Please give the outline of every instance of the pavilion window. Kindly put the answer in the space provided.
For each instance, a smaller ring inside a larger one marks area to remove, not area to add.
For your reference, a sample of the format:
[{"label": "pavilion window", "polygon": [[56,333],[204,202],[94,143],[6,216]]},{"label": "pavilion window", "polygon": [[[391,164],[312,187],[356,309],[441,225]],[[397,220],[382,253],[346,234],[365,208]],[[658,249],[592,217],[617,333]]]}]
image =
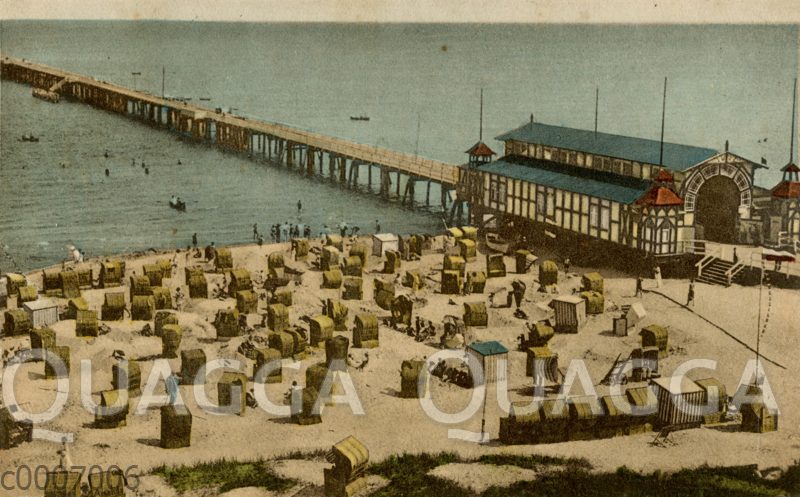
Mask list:
[{"label": "pavilion window", "polygon": [[546,194],[547,198],[546,203],[546,217],[553,217],[555,214],[555,193],[552,189],[548,189]]}]

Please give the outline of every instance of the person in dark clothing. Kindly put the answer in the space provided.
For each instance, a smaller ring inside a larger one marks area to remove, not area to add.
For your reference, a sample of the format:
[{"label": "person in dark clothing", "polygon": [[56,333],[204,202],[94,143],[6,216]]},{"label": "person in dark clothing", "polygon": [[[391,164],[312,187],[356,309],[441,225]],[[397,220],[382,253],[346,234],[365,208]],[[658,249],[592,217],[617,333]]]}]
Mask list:
[{"label": "person in dark clothing", "polygon": [[694,306],[695,292],[694,283],[694,279],[692,279],[689,284],[686,307],[687,306],[691,305],[692,307]]},{"label": "person in dark clothing", "polygon": [[298,213],[302,211],[302,204],[301,200],[298,200],[297,205],[297,207]]},{"label": "person in dark clothing", "polygon": [[257,223],[254,223],[252,227],[253,227],[253,239],[257,239],[259,234],[258,232],[258,228]]},{"label": "person in dark clothing", "polygon": [[641,277],[642,276],[637,276],[636,281],[635,297],[641,297],[643,294],[643,281]]},{"label": "person in dark clothing", "polygon": [[734,265],[738,263],[739,259],[738,256],[737,249],[738,248],[734,247],[733,252],[733,261]]},{"label": "person in dark clothing", "polygon": [[381,232],[381,226],[379,220],[376,220],[375,223],[375,233],[377,234]]},{"label": "person in dark clothing", "polygon": [[198,242],[197,234],[195,231],[192,236],[192,240],[193,248],[197,248]]}]

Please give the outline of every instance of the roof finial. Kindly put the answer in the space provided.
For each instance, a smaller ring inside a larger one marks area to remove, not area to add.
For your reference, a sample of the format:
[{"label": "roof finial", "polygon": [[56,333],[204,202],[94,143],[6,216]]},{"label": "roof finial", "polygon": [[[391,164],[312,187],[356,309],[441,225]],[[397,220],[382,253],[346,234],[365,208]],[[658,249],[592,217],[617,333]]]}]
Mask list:
[{"label": "roof finial", "polygon": [[796,77],[794,81],[793,95],[792,118],[791,130],[790,145],[790,149],[789,162],[792,163],[794,158],[794,145],[795,125],[796,113],[797,81]]},{"label": "roof finial", "polygon": [[479,141],[482,141],[482,132],[483,110],[483,88],[481,88],[480,91],[480,124],[479,137]]},{"label": "roof finial", "polygon": [[727,153],[729,150],[729,142],[727,139],[725,142],[725,152]]},{"label": "roof finial", "polygon": [[663,165],[663,160],[664,138],[665,116],[666,97],[667,83],[667,77],[665,77],[664,82],[664,87],[662,109],[661,137],[659,165]]},{"label": "roof finial", "polygon": [[598,128],[598,117],[599,95],[599,87],[596,87],[596,92],[595,113],[594,129],[595,139],[597,134]]}]

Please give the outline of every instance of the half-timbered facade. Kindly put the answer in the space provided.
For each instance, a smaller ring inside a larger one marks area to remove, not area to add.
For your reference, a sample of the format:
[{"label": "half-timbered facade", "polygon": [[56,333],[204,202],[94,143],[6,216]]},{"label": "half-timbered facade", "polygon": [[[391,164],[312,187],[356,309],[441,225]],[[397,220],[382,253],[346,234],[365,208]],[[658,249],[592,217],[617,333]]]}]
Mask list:
[{"label": "half-timbered facade", "polygon": [[463,198],[469,198],[474,219],[480,223],[488,214],[547,230],[552,236],[567,235],[608,242],[655,256],[681,255],[686,242],[698,239],[732,243],[738,242],[742,222],[753,219],[754,174],[760,165],[729,152],[575,129],[530,122],[498,137],[504,143],[505,155],[498,160],[477,164],[473,161],[462,169],[462,186],[469,185],[469,191],[462,189]]}]

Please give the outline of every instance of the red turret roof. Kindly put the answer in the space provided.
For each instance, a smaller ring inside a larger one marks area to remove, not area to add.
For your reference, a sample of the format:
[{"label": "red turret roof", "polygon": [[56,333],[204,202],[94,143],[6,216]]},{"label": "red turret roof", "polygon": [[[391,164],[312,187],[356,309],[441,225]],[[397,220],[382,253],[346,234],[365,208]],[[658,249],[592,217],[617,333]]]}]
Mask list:
[{"label": "red turret roof", "polygon": [[486,156],[490,157],[496,155],[486,144],[481,141],[472,146],[466,153],[470,155],[477,156]]},{"label": "red turret roof", "polygon": [[800,172],[800,167],[799,167],[795,164],[791,162],[784,166],[781,170],[781,171],[786,172]]},{"label": "red turret roof", "polygon": [[675,192],[673,188],[674,180],[672,174],[665,169],[661,169],[654,180],[653,184],[649,190],[636,201],[638,205],[661,207],[682,205],[683,201]]},{"label": "red turret roof", "polygon": [[772,191],[772,196],[779,198],[800,198],[800,182],[792,181],[781,181]]},{"label": "red turret roof", "polygon": [[671,189],[664,186],[655,185],[636,201],[638,205],[652,206],[661,207],[683,205],[683,200]]}]

